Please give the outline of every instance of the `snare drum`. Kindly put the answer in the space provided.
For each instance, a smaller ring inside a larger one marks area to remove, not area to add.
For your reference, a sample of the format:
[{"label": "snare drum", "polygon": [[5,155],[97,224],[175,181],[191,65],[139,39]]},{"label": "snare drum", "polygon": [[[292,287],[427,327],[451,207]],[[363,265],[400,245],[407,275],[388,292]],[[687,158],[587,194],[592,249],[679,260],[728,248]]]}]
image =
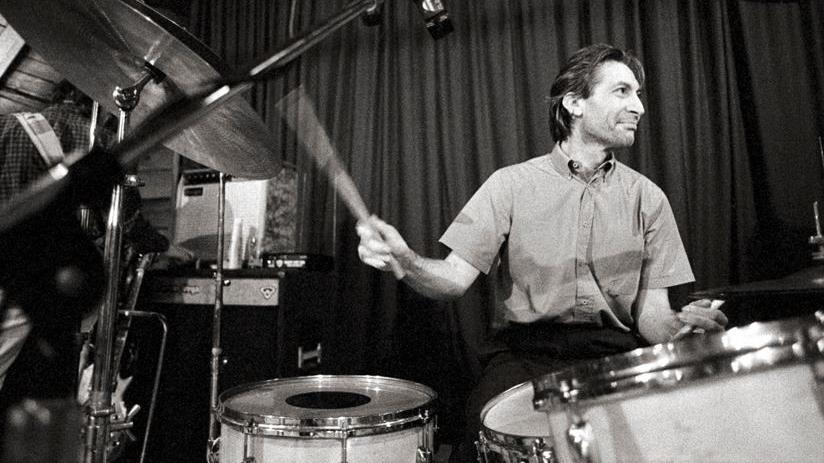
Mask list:
[{"label": "snare drum", "polygon": [[724,461],[821,461],[824,456],[824,337],[821,323],[811,317],[750,325],[728,331],[640,349],[555,372],[534,380],[536,409],[547,411],[557,457],[560,462],[589,461],[603,462],[626,461],[697,461],[701,462]]},{"label": "snare drum", "polygon": [[480,461],[486,463],[554,463],[551,445],[551,435],[546,414],[533,410],[533,387],[530,381],[513,387],[490,400],[483,408],[481,414],[482,425],[477,446]]},{"label": "snare drum", "polygon": [[270,463],[289,461],[313,463],[329,462],[376,463],[390,461],[413,463],[427,460],[432,455],[435,423],[434,404],[436,393],[428,387],[404,380],[374,376],[335,376],[320,375],[264,381],[236,387],[225,391],[220,397],[218,411],[221,426],[220,463],[241,463],[245,462]]}]

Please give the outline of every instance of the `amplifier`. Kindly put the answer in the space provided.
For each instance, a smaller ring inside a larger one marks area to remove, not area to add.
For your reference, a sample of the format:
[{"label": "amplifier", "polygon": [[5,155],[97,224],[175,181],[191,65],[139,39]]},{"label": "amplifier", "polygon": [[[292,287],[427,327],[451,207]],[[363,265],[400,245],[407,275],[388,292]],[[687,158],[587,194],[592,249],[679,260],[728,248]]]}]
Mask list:
[{"label": "amplifier", "polygon": [[[216,293],[216,281],[211,275],[198,275],[186,276],[154,273],[149,275],[146,282],[146,296],[148,302],[166,304],[214,305]],[[278,305],[279,299],[279,288],[280,278],[273,276],[254,276],[226,270],[224,274],[223,282],[223,304],[227,306],[271,306]]]},{"label": "amplifier", "polygon": [[[242,223],[240,240],[242,257],[249,258],[248,253],[255,254],[266,252],[290,252],[296,250],[297,230],[297,176],[294,168],[284,168],[277,177],[269,180],[250,180],[231,178],[226,182],[224,221],[224,255],[228,255],[228,249],[235,219],[240,219]],[[219,172],[207,169],[184,170],[177,188],[173,242],[195,253],[197,258],[214,262],[217,252],[218,204],[220,187]]]}]

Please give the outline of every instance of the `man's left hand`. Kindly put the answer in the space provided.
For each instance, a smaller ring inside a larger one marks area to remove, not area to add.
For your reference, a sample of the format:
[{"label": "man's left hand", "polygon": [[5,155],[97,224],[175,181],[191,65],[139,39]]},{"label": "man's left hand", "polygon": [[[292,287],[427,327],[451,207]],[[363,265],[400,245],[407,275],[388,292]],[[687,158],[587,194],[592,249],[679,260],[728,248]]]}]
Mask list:
[{"label": "man's left hand", "polygon": [[675,336],[673,340],[679,339],[693,332],[700,332],[723,331],[728,322],[728,318],[719,308],[724,302],[720,300],[701,299],[690,303],[689,305],[683,307],[681,311],[677,313],[677,317],[684,325]]}]

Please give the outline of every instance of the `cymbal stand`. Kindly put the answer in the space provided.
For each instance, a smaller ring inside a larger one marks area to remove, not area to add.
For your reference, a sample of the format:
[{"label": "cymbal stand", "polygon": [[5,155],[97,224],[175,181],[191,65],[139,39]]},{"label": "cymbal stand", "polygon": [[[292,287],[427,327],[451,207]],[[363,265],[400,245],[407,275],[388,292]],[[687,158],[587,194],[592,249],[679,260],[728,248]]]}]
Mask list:
[{"label": "cymbal stand", "polygon": [[215,463],[219,461],[219,451],[220,447],[218,414],[218,393],[220,358],[222,354],[221,341],[221,314],[223,306],[223,288],[224,284],[223,269],[225,233],[225,203],[226,181],[227,175],[221,172],[219,176],[217,247],[216,269],[214,274],[215,286],[215,299],[212,328],[211,371],[210,393],[209,436],[207,448],[207,461]]},{"label": "cymbal stand", "polygon": [[[107,281],[103,299],[98,309],[95,356],[86,429],[84,463],[106,463],[108,442],[112,424],[110,419],[114,413],[112,405],[112,364],[113,345],[119,288],[119,281],[123,232],[123,206],[124,188],[137,186],[134,181],[122,180],[113,187],[104,241],[104,261]],[[161,82],[165,76],[157,69],[146,63],[146,72],[133,86],[125,88],[116,87],[113,97],[119,109],[118,142],[124,139],[130,113],[138,103],[141,91],[150,81]],[[115,424],[119,427],[132,425],[124,422]]]}]

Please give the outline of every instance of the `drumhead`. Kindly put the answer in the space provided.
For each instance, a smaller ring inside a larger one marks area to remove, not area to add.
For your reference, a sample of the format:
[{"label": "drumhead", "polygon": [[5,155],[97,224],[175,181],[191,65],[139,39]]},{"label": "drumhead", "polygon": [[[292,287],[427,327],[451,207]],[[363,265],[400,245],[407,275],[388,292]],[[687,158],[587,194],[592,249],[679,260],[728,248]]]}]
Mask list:
[{"label": "drumhead", "polygon": [[548,374],[533,380],[535,409],[549,410],[552,405],[577,400],[594,399],[617,393],[633,393],[656,388],[677,386],[696,380],[727,374],[744,374],[790,363],[824,361],[824,333],[822,323],[812,316],[772,322],[760,322],[718,333],[688,337],[679,341],[647,347],[589,362],[583,362],[572,367]]},{"label": "drumhead", "polygon": [[228,390],[219,396],[218,419],[226,425],[243,428],[244,432],[282,436],[323,437],[340,437],[341,432],[348,436],[390,432],[424,423],[434,417],[434,402],[437,396],[433,390],[421,384],[399,379],[378,376],[336,375],[318,375],[301,377],[277,379],[242,385]]},{"label": "drumhead", "polygon": [[550,436],[549,424],[545,414],[535,411],[532,404],[533,394],[533,386],[531,382],[525,382],[510,389],[498,395],[487,403],[482,410],[481,414],[482,426],[486,429],[497,433],[515,436]]}]

